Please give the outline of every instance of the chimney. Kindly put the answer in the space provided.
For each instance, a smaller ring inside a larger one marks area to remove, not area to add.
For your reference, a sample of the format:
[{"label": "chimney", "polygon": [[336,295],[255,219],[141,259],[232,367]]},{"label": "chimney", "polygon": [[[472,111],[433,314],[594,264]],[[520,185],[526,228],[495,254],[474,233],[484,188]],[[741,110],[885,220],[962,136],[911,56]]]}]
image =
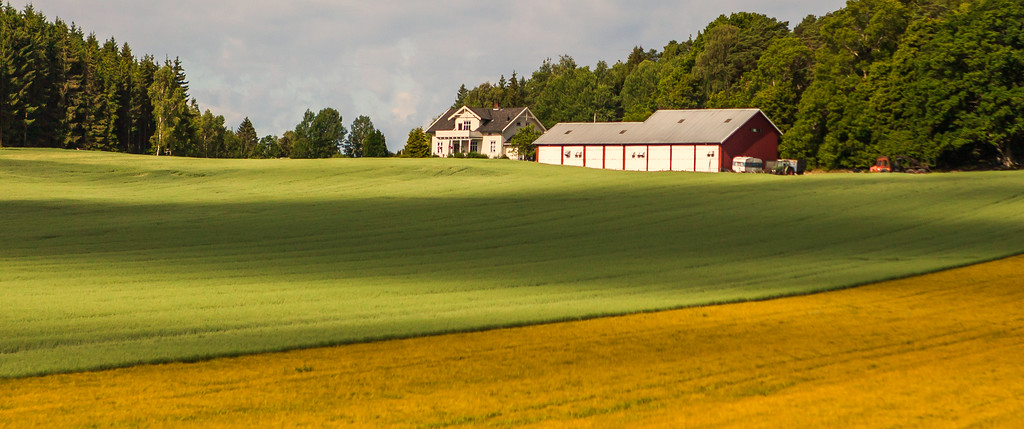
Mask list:
[{"label": "chimney", "polygon": [[499,103],[495,102],[494,105],[493,110],[500,110],[500,108]]}]

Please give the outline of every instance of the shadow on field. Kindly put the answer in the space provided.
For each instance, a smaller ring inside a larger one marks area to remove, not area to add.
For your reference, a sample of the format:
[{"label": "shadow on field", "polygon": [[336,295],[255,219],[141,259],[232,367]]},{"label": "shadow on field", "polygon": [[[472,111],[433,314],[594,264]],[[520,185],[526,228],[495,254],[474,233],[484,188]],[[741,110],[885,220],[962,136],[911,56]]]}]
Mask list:
[{"label": "shadow on field", "polygon": [[[702,178],[674,185],[662,176],[632,176],[628,182],[600,171],[577,176],[604,182],[590,186],[582,180],[533,192],[529,189],[497,194],[454,192],[449,182],[430,182],[397,192],[383,184],[378,191],[267,195],[254,190],[244,198],[179,198],[176,204],[146,202],[150,199],[80,198],[69,194],[46,199],[6,198],[0,207],[0,282],[4,283],[5,314],[0,315],[0,351],[6,363],[0,377],[246,353],[644,311],[797,294],[851,286],[1007,256],[1024,251],[1024,199],[1021,175],[946,175],[923,178],[862,176],[830,177],[804,181],[769,178]],[[204,176],[188,175],[167,179],[211,187],[185,188],[184,194],[216,191]],[[438,183],[449,183],[447,190],[431,192]]]}]

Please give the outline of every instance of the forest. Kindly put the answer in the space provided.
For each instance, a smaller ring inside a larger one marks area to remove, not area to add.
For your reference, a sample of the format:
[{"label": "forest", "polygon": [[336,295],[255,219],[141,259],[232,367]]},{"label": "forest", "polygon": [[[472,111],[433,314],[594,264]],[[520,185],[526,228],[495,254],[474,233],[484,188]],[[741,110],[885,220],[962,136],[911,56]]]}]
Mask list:
[{"label": "forest", "polygon": [[[478,107],[527,105],[547,126],[566,121],[641,121],[658,109],[755,107],[764,110],[782,131],[781,156],[806,159],[811,166],[827,170],[862,168],[881,155],[908,155],[941,169],[1018,168],[1024,148],[1024,10],[1020,0],[850,0],[843,9],[819,17],[810,15],[795,25],[762,14],[745,12],[722,15],[685,42],[669,41],[661,50],[635,47],[624,60],[581,66],[569,55],[547,60],[526,77],[517,73],[457,91],[454,104]],[[179,58],[136,57],[126,42],[104,41],[58,19],[51,22],[28,5],[22,12],[6,5],[0,16],[0,146],[53,147],[203,157],[262,158],[266,157],[389,156],[385,138],[368,117],[360,116],[346,129],[337,110],[307,111],[296,127],[280,136],[259,136],[247,118],[235,130],[227,126],[223,117],[198,108]],[[402,155],[425,156],[429,137],[420,129],[413,129]]]},{"label": "forest", "polygon": [[686,42],[671,41],[660,50],[635,47],[625,61],[580,67],[570,55],[546,61],[527,78],[514,73],[469,89],[460,87],[454,104],[478,107],[527,105],[547,126],[566,121],[642,121],[657,109],[726,108],[761,108],[784,133],[780,148],[781,156],[806,159],[810,165],[829,170],[867,167],[880,155],[908,155],[942,169],[1014,168],[1020,164],[1024,146],[1024,16],[1024,3],[1016,0],[850,0],[844,8],[820,17],[808,16],[791,29],[789,23],[757,13],[723,14]]},{"label": "forest", "polygon": [[347,130],[338,111],[327,107],[316,113],[308,110],[296,127],[280,136],[258,136],[252,122],[246,117],[235,130],[225,125],[225,118],[208,110],[201,112],[198,103],[189,93],[189,84],[180,58],[159,60],[150,55],[137,57],[127,43],[119,44],[112,38],[102,43],[92,34],[58,19],[50,22],[30,5],[19,11],[7,4],[0,11],[0,147],[46,147],[216,158],[270,158],[274,157],[317,158],[341,155],[352,157],[389,155],[383,133],[375,128],[369,116],[358,116]]}]

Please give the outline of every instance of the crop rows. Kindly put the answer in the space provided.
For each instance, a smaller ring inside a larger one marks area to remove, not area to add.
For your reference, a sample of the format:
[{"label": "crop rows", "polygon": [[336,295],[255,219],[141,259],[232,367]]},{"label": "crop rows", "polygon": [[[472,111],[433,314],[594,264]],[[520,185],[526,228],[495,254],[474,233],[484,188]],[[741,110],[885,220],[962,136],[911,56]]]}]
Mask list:
[{"label": "crop rows", "polygon": [[40,150],[2,150],[0,154],[0,294],[0,378],[233,355],[592,317],[772,297],[845,287],[997,258],[1024,251],[1024,176],[1017,172],[941,174],[923,176],[823,175],[786,178],[749,175],[610,172],[488,160],[196,160]]},{"label": "crop rows", "polygon": [[889,427],[909,424],[925,427],[1014,427],[1024,412],[1024,368],[1019,361],[1024,349],[1024,290],[1018,283],[1024,272],[1024,256],[990,263],[840,291],[805,296],[563,323],[230,358],[190,364],[149,365],[108,371],[0,381],[0,427],[248,427],[258,426],[375,427]]}]

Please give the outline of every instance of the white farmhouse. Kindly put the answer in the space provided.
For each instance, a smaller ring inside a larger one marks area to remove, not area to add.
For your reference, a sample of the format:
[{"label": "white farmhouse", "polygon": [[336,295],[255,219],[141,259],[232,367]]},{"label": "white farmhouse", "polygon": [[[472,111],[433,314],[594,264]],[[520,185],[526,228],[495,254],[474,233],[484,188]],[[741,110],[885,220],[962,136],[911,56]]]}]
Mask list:
[{"label": "white farmhouse", "polygon": [[519,158],[516,151],[509,146],[509,141],[519,129],[531,125],[541,133],[547,130],[527,107],[502,108],[496,105],[493,109],[468,107],[464,106],[450,109],[435,120],[425,132],[431,135],[431,155],[441,157],[448,157],[455,153],[467,154],[471,152],[479,153],[491,158],[499,158],[503,155],[515,159]]}]

